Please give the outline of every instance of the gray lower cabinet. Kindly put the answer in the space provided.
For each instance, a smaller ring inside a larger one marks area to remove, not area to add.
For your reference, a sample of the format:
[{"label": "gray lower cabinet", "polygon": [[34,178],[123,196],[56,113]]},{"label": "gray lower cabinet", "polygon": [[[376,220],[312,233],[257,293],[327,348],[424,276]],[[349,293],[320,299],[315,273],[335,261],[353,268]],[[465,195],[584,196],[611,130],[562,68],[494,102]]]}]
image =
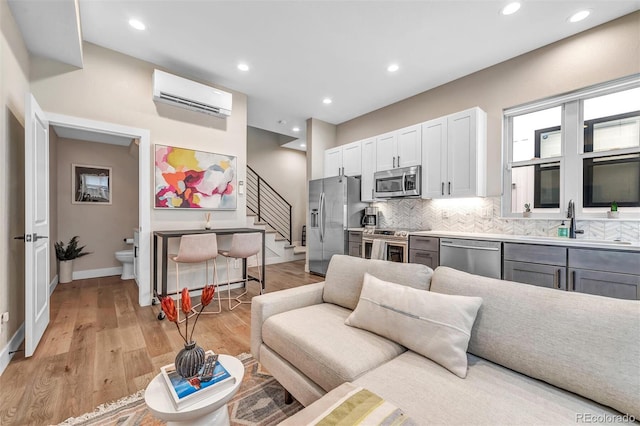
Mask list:
[{"label": "gray lower cabinet", "polygon": [[609,250],[583,249],[569,249],[568,264],[569,268],[569,290],[579,292],[610,297],[623,299],[640,300],[640,253]]},{"label": "gray lower cabinet", "polygon": [[505,260],[503,266],[503,280],[513,281],[545,287],[563,290],[567,290],[566,281],[566,268],[561,266],[540,264]]},{"label": "gray lower cabinet", "polygon": [[567,290],[566,277],[567,248],[563,247],[537,245],[514,243],[504,243],[503,252],[503,279],[522,283],[563,290]]},{"label": "gray lower cabinet", "polygon": [[616,298],[634,300],[640,300],[640,275],[634,275],[605,272],[582,269],[569,269],[570,290],[578,292],[609,297]]},{"label": "gray lower cabinet", "polygon": [[422,264],[428,266],[432,269],[435,269],[439,264],[439,256],[438,252],[431,251],[427,251],[411,249],[409,252],[409,263],[413,263]]},{"label": "gray lower cabinet", "polygon": [[409,251],[408,262],[413,263],[422,264],[434,269],[440,264],[439,257],[439,238],[423,236],[411,235],[409,239]]},{"label": "gray lower cabinet", "polygon": [[348,231],[348,255],[356,257],[362,257],[362,231]]}]

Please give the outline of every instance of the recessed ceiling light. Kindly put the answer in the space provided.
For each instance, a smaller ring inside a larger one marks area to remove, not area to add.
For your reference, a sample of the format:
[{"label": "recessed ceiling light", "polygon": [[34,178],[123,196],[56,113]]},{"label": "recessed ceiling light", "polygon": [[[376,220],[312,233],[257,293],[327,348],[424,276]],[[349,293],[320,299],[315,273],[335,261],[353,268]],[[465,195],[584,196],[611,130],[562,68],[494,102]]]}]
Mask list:
[{"label": "recessed ceiling light", "polygon": [[301,142],[300,147],[305,148],[306,146],[306,144],[302,143]]},{"label": "recessed ceiling light", "polygon": [[390,64],[387,69],[388,72],[395,72],[399,70],[399,66],[396,64]]},{"label": "recessed ceiling light", "polygon": [[237,68],[241,71],[247,71],[249,70],[249,66],[248,65],[244,63],[241,63],[237,65]]},{"label": "recessed ceiling light", "polygon": [[590,14],[590,10],[583,10],[574,14],[569,18],[569,22],[574,23],[581,21],[587,18]]},{"label": "recessed ceiling light", "polygon": [[504,7],[501,12],[504,15],[509,15],[513,14],[519,10],[521,6],[522,5],[518,2],[511,2]]},{"label": "recessed ceiling light", "polygon": [[293,127],[292,130],[294,132],[299,132],[300,130],[300,128],[298,127]]},{"label": "recessed ceiling light", "polygon": [[145,24],[140,21],[136,19],[130,19],[129,21],[129,25],[135,29],[139,30],[141,31],[146,29],[146,28]]},{"label": "recessed ceiling light", "polygon": [[325,104],[327,104],[327,105],[332,103],[332,99],[328,98],[324,98],[322,102]]}]

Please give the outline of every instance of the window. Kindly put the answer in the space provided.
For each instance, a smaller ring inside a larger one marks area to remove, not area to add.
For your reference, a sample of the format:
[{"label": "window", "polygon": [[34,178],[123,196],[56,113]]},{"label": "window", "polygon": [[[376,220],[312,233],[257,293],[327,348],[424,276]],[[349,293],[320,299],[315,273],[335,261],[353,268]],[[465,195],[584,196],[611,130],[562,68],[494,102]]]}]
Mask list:
[{"label": "window", "polygon": [[635,212],[640,212],[640,75],[635,76],[504,111],[504,164],[503,216],[517,216],[524,211],[524,204],[532,205],[534,217],[564,218],[569,200],[575,200],[581,214],[601,215],[615,200],[619,207],[631,208]]}]

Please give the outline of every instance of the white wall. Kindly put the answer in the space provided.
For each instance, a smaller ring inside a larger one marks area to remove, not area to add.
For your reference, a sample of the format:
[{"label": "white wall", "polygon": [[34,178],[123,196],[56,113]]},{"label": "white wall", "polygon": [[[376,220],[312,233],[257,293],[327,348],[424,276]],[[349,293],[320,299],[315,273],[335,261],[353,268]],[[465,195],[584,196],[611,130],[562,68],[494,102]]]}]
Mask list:
[{"label": "white wall", "polygon": [[501,166],[502,113],[504,109],[640,72],[640,45],[639,41],[640,11],[626,16],[496,65],[354,119],[338,125],[336,137],[338,146],[476,106],[487,112],[488,144],[487,148],[488,166],[488,177],[487,188],[489,195],[499,195],[501,191]]},{"label": "white wall", "polygon": [[280,147],[280,135],[265,130],[249,127],[247,136],[248,146],[248,164],[271,186],[292,205],[292,241],[301,241],[301,231],[304,224],[307,205],[306,194],[307,181],[306,160],[306,152]]},{"label": "white wall", "polygon": [[[0,0],[0,100],[2,108],[0,112],[0,177],[3,183],[0,187],[0,260],[0,312],[9,312],[10,319],[8,323],[0,325],[0,373],[8,359],[8,343],[24,322],[24,278],[23,274],[24,250],[24,243],[13,238],[15,232],[24,233],[24,208],[20,206],[21,199],[14,194],[21,189],[20,182],[15,179],[24,173],[22,165],[15,163],[16,158],[20,158],[20,151],[24,153],[24,126],[25,96],[29,89],[29,57],[23,40],[5,0]],[[22,224],[19,219],[22,214]]]},{"label": "white wall", "polygon": [[[237,180],[246,180],[247,116],[247,96],[220,86],[220,88],[233,94],[233,111],[231,117],[224,119],[176,108],[168,105],[154,103],[152,99],[152,75],[155,65],[88,43],[84,43],[84,68],[80,69],[43,58],[32,58],[31,69],[31,89],[43,109],[48,112],[149,130],[152,144],[148,160],[151,168],[148,178],[153,186],[153,145],[159,144],[237,156]],[[154,209],[151,213],[151,230],[184,229],[197,229],[205,226],[204,212],[200,210],[180,210]],[[211,212],[212,227],[227,227],[244,226],[246,221],[244,196],[239,196],[236,210]],[[173,281],[173,269],[170,268],[169,282]],[[148,204],[153,207],[153,189]],[[169,250],[175,250],[176,240]],[[148,243],[152,248],[151,233]],[[201,281],[191,280],[198,286]]]}]

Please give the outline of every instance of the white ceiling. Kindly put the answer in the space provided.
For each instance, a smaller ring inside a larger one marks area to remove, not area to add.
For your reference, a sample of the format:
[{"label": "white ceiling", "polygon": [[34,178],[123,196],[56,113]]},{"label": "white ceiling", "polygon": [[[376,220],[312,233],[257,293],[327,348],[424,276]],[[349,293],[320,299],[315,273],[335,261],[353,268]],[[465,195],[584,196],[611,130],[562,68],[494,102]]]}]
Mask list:
[{"label": "white ceiling", "polygon": [[[82,39],[162,66],[174,73],[224,86],[248,94],[248,125],[297,138],[305,139],[305,121],[311,117],[337,124],[348,120],[640,9],[640,0],[522,0],[522,8],[514,15],[502,16],[500,10],[508,1],[481,0],[435,1],[287,1],[141,0],[135,1],[79,0]],[[35,26],[26,29],[21,18],[16,18],[31,52],[63,60],[67,44],[73,41],[55,35],[65,31]],[[75,3],[75,0],[27,1],[10,0],[14,14],[37,14],[41,3]],[[68,6],[48,12],[49,20],[66,27],[74,25]],[[572,24],[566,18],[583,7],[593,11],[585,21]],[[127,23],[133,17],[146,23],[146,31],[133,30]],[[397,63],[401,69],[392,75],[386,69],[390,63]],[[250,65],[248,73],[237,70],[239,61]],[[333,104],[322,104],[323,97],[332,97]],[[300,127],[299,133],[291,131],[294,126]]]}]

